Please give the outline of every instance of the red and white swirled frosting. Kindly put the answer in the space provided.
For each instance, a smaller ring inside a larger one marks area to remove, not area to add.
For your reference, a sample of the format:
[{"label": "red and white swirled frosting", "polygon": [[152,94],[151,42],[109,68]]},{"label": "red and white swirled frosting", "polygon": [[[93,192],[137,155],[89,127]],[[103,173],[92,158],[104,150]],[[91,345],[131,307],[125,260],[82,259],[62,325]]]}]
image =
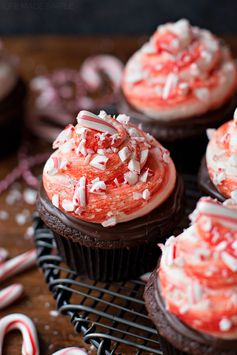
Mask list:
[{"label": "red and white swirled frosting", "polygon": [[210,140],[206,152],[206,159],[208,171],[210,178],[215,186],[221,194],[227,198],[231,198],[237,194],[237,111],[235,111],[235,119],[224,124],[216,130],[211,129],[208,131]]},{"label": "red and white swirled frosting", "polygon": [[165,246],[162,245],[162,254],[159,272],[161,292],[168,310],[189,326],[199,331],[218,337],[230,339],[237,338],[237,220],[237,206],[235,203],[235,208],[228,208],[215,200],[206,197],[200,199],[195,210],[191,216],[192,225],[176,238],[172,237],[167,240]]},{"label": "red and white swirled frosting", "polygon": [[237,85],[237,71],[236,66],[227,47],[221,43],[213,34],[206,30],[191,26],[187,20],[183,19],[175,23],[170,23],[159,26],[149,41],[130,58],[125,68],[122,87],[126,99],[138,110],[153,118],[161,120],[167,120],[183,119],[206,113],[208,111],[218,108],[222,105],[232,96],[236,89]]},{"label": "red and white swirled frosting", "polygon": [[104,226],[111,226],[117,223],[131,220],[145,215],[160,205],[169,197],[173,190],[176,182],[176,170],[167,150],[162,147],[154,138],[137,127],[129,123],[129,117],[120,113],[116,118],[108,115],[103,111],[97,116],[87,111],[82,111],[78,114],[76,126],[70,125],[63,130],[54,142],[53,147],[57,149],[46,162],[43,173],[43,184],[47,194],[53,204],[61,210],[79,219],[95,223],[100,223]]}]

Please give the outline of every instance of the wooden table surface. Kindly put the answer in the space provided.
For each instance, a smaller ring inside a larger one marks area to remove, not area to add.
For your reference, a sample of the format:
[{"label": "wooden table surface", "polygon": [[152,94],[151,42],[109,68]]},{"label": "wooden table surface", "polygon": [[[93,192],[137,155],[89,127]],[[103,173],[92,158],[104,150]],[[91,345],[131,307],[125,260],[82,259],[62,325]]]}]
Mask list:
[{"label": "wooden table surface", "polygon": [[[118,37],[113,38],[109,37],[90,37],[86,38],[74,37],[41,36],[39,37],[29,37],[5,38],[5,44],[10,52],[17,55],[20,59],[20,70],[23,76],[28,80],[37,72],[41,71],[45,67],[50,70],[56,68],[67,67],[78,68],[80,64],[87,56],[98,53],[108,53],[118,55],[124,62],[144,40],[144,37],[129,37],[124,38]],[[23,313],[32,318],[36,325],[39,334],[41,355],[51,354],[57,350],[69,346],[79,346],[88,348],[79,335],[75,333],[69,321],[66,317],[59,315],[55,318],[50,311],[55,310],[55,301],[45,285],[42,274],[36,268],[15,277],[1,285],[2,288],[14,282],[19,282],[24,285],[25,293],[21,300],[15,304],[0,312],[0,317],[15,312]],[[0,210],[6,210],[9,214],[9,218],[5,221],[0,221],[0,246],[8,249],[11,258],[33,247],[33,241],[25,236],[26,230],[31,224],[30,220],[25,224],[21,226],[16,223],[16,214],[22,212],[25,208],[30,212],[34,211],[34,206],[27,205],[22,199],[13,206],[6,204],[6,198],[10,191],[0,195]],[[19,332],[13,332],[6,337],[3,354],[9,354],[14,355],[22,353],[20,350],[22,341]],[[0,179],[4,177],[16,163],[16,156],[11,156],[0,162]],[[229,43],[235,56],[237,56],[237,37],[226,37],[227,44]],[[22,192],[26,186],[21,181],[20,188]],[[34,145],[34,151],[38,147]]]}]

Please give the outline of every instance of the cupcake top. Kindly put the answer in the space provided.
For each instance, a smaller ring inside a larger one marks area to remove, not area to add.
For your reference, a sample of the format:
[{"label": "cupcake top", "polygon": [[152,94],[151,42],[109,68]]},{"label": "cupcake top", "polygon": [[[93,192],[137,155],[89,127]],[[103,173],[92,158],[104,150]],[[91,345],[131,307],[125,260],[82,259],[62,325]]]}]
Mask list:
[{"label": "cupcake top", "polygon": [[196,209],[191,216],[192,225],[176,238],[172,237],[167,240],[165,246],[162,245],[162,254],[159,271],[158,269],[161,294],[164,300],[167,310],[193,329],[219,338],[230,339],[237,339],[237,333],[237,252],[237,205],[231,204],[230,208],[210,198],[201,198],[198,203]]},{"label": "cupcake top", "polygon": [[14,87],[16,85],[17,77],[16,67],[16,63],[13,57],[12,57],[8,54],[3,46],[2,42],[0,40],[0,100],[5,98],[10,92]]},{"label": "cupcake top", "polygon": [[206,159],[209,176],[211,180],[217,189],[224,197],[229,198],[233,196],[233,194],[237,194],[237,112],[235,110],[234,119],[224,124],[216,130],[212,129],[208,130],[208,134],[210,139],[206,152]]},{"label": "cupcake top", "polygon": [[220,107],[232,96],[236,89],[237,83],[237,71],[236,66],[227,47],[216,38],[213,34],[206,30],[191,26],[187,20],[183,19],[179,21],[159,26],[148,42],[131,57],[125,68],[122,87],[127,101],[138,110],[153,118],[166,121],[186,118],[202,114]]},{"label": "cupcake top", "polygon": [[53,144],[56,150],[46,162],[43,173],[43,186],[49,198],[55,206],[65,213],[78,219],[94,223],[101,223],[104,227],[131,220],[145,215],[160,205],[169,197],[173,190],[176,182],[176,170],[167,150],[162,147],[154,138],[129,122],[129,117],[123,114],[113,117],[102,110],[98,116],[86,111],[82,111],[78,114],[76,126],[69,125],[62,131]]}]

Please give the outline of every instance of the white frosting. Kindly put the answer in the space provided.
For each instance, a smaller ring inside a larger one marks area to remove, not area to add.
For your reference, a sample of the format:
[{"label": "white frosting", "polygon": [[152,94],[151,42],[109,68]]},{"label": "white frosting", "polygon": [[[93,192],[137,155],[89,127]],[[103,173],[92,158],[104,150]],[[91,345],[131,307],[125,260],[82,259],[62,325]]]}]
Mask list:
[{"label": "white frosting", "polygon": [[230,197],[232,191],[236,190],[237,184],[237,161],[236,157],[237,149],[237,127],[234,121],[231,121],[224,125],[214,132],[209,143],[207,147],[206,154],[206,160],[209,173],[211,179],[213,183],[217,188],[223,194],[227,197]]},{"label": "white frosting", "polygon": [[237,221],[236,203],[234,209],[226,208],[220,203],[210,198],[201,198],[197,205],[196,209],[192,215],[192,225],[176,238],[170,237],[162,248],[162,255],[160,264],[159,275],[161,287],[161,292],[166,304],[168,310],[172,312],[191,327],[199,331],[215,336],[226,339],[237,339],[237,329],[235,317],[237,306],[237,288],[236,284],[237,256],[236,252],[237,238]]},{"label": "white frosting", "polygon": [[[162,204],[170,195],[175,188],[176,178],[176,170],[168,151],[164,148],[152,137],[129,123],[128,117],[119,115],[117,120],[104,112],[98,116],[86,111],[81,111],[77,126],[68,125],[60,134],[52,146],[57,149],[46,162],[43,173],[43,183],[48,196],[54,205],[79,219],[83,219],[93,223],[100,223],[104,226],[109,226],[144,216]],[[111,133],[105,132],[107,126],[111,129]],[[84,149],[80,148],[83,141]],[[111,134],[115,129],[117,134]]]},{"label": "white frosting", "polygon": [[[128,101],[137,109],[143,112],[150,117],[161,120],[173,120],[182,118],[186,118],[202,114],[220,107],[226,102],[235,91],[237,84],[237,73],[236,66],[227,48],[219,43],[218,39],[208,31],[196,27],[192,27],[186,20],[181,20],[173,24],[169,23],[158,27],[157,32],[151,37],[150,41],[146,44],[133,55],[128,62],[125,69],[123,84],[123,90]],[[188,64],[184,66],[185,60],[186,57]],[[169,39],[170,33],[173,39]]]}]

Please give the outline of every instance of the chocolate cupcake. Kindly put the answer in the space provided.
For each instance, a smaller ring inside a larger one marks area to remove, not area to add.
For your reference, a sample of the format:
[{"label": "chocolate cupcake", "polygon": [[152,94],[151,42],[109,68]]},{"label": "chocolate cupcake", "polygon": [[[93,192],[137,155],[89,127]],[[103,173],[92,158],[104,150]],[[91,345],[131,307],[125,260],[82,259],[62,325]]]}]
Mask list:
[{"label": "chocolate cupcake", "polygon": [[6,154],[14,151],[20,143],[21,137],[21,131],[23,123],[24,111],[24,101],[26,94],[26,87],[23,81],[17,72],[16,60],[7,53],[0,41],[0,156],[2,157]]},{"label": "chocolate cupcake", "polygon": [[186,19],[180,21],[159,26],[149,41],[130,58],[125,68],[122,85],[123,95],[119,106],[119,110],[128,114],[137,122],[142,123],[144,129],[149,132],[170,149],[173,158],[184,171],[192,171],[195,165],[196,171],[206,144],[205,132],[207,128],[216,127],[227,120],[233,112],[237,101],[236,95],[237,81],[237,70],[236,65],[226,45],[208,31],[196,27],[192,27]]},{"label": "chocolate cupcake", "polygon": [[42,183],[39,193],[38,204],[38,211],[43,221],[54,233],[57,246],[65,262],[78,273],[85,272],[90,278],[100,280],[122,280],[136,277],[145,272],[154,268],[159,253],[156,247],[157,243],[165,239],[169,233],[175,229],[183,214],[184,206],[184,194],[182,178],[176,173],[175,167],[167,151],[151,136],[129,123],[129,117],[125,115],[118,115],[116,119],[102,111],[98,116],[86,111],[82,111],[78,114],[76,127],[69,125],[59,136],[52,146],[57,149],[51,156],[44,167]]},{"label": "chocolate cupcake", "polygon": [[231,205],[235,208],[224,207],[221,203],[209,198],[201,198],[192,216],[192,225],[176,238],[172,237],[167,240],[165,246],[162,245],[162,256],[158,267],[151,276],[145,290],[145,302],[150,317],[153,321],[158,331],[161,345],[164,355],[201,355],[205,354],[214,355],[236,355],[237,343],[237,322],[236,318],[237,304],[236,300],[237,290],[236,282],[237,278],[237,205]]},{"label": "chocolate cupcake", "polygon": [[216,130],[208,130],[207,132],[210,139],[207,148],[205,156],[202,161],[198,177],[198,180],[200,188],[203,192],[221,201],[237,196],[237,118],[237,112],[235,110],[234,119],[224,124]]}]

